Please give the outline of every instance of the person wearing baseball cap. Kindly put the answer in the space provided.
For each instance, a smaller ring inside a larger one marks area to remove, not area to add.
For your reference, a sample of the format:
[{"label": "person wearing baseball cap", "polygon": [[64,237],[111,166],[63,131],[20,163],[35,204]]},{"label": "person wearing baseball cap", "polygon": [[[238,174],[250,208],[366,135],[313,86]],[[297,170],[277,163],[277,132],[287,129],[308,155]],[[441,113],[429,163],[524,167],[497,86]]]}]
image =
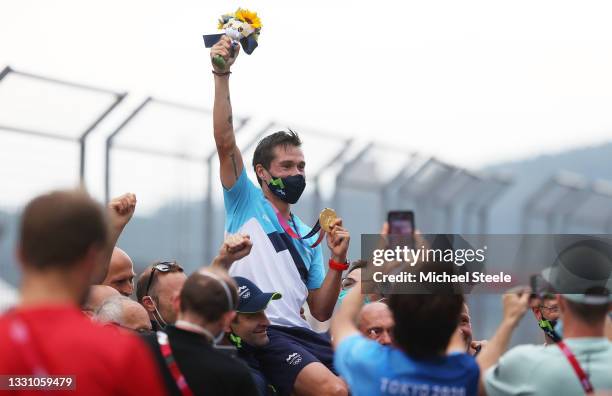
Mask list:
[{"label": "person wearing baseball cap", "polygon": [[238,304],[235,318],[230,325],[232,331],[229,335],[230,340],[238,349],[238,357],[244,361],[248,366],[260,395],[275,395],[276,391],[263,374],[258,361],[255,357],[256,350],[265,346],[270,342],[267,331],[270,322],[265,313],[265,309],[271,301],[281,299],[281,293],[271,292],[263,292],[251,281],[243,277],[233,277],[238,287]]},{"label": "person wearing baseball cap", "polygon": [[[560,316],[554,332],[557,339],[556,345],[547,346],[525,345],[516,347],[506,353],[483,374],[483,380],[487,395],[576,395],[612,391],[612,343],[604,336],[605,319],[612,306],[612,297],[610,293],[612,266],[612,247],[609,242],[593,237],[575,241],[560,250],[556,262],[542,274],[556,292]],[[503,323],[494,338],[501,345],[500,352],[507,346],[512,329],[503,330]],[[484,358],[496,350],[488,347],[479,358]]]}]

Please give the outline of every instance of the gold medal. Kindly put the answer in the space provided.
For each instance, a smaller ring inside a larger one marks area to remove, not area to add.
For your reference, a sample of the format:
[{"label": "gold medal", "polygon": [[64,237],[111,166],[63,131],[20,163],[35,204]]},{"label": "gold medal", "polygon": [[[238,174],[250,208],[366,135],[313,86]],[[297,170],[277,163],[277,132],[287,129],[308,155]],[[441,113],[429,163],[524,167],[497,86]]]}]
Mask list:
[{"label": "gold medal", "polygon": [[323,230],[328,233],[330,232],[331,223],[337,218],[337,214],[336,213],[333,209],[329,208],[325,208],[320,212],[319,219],[320,225]]}]

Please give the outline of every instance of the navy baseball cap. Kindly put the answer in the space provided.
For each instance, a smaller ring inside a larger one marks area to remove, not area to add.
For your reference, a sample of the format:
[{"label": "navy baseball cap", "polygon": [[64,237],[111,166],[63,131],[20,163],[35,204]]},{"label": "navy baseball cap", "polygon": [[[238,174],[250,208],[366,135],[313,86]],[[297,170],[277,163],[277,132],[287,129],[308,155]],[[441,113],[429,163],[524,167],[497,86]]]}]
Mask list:
[{"label": "navy baseball cap", "polygon": [[238,288],[238,306],[236,310],[239,313],[256,313],[265,310],[265,309],[270,301],[280,299],[282,295],[276,292],[266,293],[262,292],[253,282],[243,277],[236,276],[232,278],[236,281]]}]

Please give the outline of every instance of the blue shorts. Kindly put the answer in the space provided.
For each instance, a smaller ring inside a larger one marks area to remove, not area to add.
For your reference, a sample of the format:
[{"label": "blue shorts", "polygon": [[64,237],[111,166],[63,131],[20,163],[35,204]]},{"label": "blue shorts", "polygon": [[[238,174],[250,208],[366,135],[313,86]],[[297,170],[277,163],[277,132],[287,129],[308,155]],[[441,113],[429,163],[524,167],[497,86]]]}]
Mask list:
[{"label": "blue shorts", "polygon": [[333,366],[333,351],[329,336],[317,333],[307,328],[298,327],[268,326],[269,344],[264,347],[257,348],[256,357],[265,376],[275,388],[279,395],[289,395],[293,390],[295,381],[300,371],[307,365],[313,362],[319,362],[325,365],[332,373],[337,374]]}]

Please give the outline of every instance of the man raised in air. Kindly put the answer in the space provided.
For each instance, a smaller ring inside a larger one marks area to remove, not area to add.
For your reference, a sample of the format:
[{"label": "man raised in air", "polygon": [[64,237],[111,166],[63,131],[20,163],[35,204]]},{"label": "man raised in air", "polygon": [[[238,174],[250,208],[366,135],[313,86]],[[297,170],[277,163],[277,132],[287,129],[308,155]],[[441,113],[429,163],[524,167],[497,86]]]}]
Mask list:
[{"label": "man raised in air", "polygon": [[268,306],[266,314],[272,324],[267,331],[271,342],[259,351],[257,357],[262,365],[262,370],[280,394],[294,393],[300,395],[347,394],[346,385],[334,374],[332,362],[333,353],[328,338],[314,332],[306,320],[299,315],[302,307],[307,301],[311,315],[319,321],[326,321],[331,317],[340,289],[342,271],[347,268],[346,257],[350,237],[339,218],[331,223],[327,243],[331,251],[330,270],[325,274],[321,246],[313,247],[318,237],[303,238],[311,229],[291,212],[291,205],[297,202],[305,188],[305,161],[299,136],[291,131],[276,132],[262,139],[256,147],[252,162],[259,187],[248,179],[240,150],[237,146],[233,128],[229,86],[230,69],[241,49],[232,47],[231,41],[226,35],[211,50],[211,58],[218,55],[225,59],[225,68],[221,69],[213,63],[215,94],[213,114],[214,136],[219,157],[221,182],[223,186],[226,217],[226,232],[231,233],[245,233],[249,235],[253,245],[250,255],[234,263],[229,270],[231,275],[245,277],[263,290],[274,290],[284,295],[282,299]]}]

